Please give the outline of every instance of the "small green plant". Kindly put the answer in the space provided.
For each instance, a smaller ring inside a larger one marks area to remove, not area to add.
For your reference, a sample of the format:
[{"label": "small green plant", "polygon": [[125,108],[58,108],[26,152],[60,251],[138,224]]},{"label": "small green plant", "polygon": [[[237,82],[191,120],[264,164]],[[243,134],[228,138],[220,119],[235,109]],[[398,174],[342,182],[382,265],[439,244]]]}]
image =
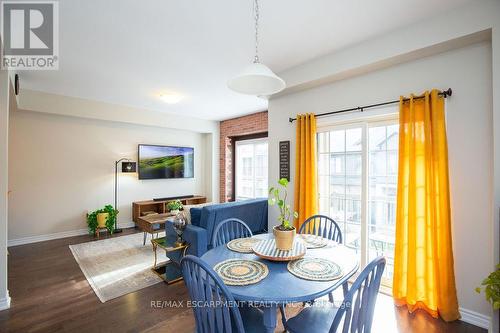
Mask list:
[{"label": "small green plant", "polygon": [[181,210],[183,207],[183,206],[180,200],[175,200],[167,203],[167,208],[171,211]]},{"label": "small green plant", "polygon": [[271,196],[268,200],[269,205],[277,205],[280,210],[280,215],[278,219],[281,223],[278,228],[283,231],[289,230],[293,230],[294,228],[291,224],[290,219],[292,215],[294,219],[298,217],[298,213],[294,211],[293,214],[289,204],[286,203],[288,193],[287,192],[288,181],[286,178],[282,178],[278,181],[279,187],[271,187],[269,190],[269,195]]},{"label": "small green plant", "polygon": [[98,226],[97,216],[101,213],[108,213],[108,217],[106,220],[106,229],[112,234],[114,231],[115,222],[118,214],[118,210],[114,209],[113,205],[107,205],[103,208],[87,214],[87,222],[89,234],[94,235]]},{"label": "small green plant", "polygon": [[498,264],[495,271],[489,274],[489,276],[482,281],[481,286],[475,289],[477,293],[484,291],[486,299],[493,307],[494,311],[500,309],[500,264]]}]

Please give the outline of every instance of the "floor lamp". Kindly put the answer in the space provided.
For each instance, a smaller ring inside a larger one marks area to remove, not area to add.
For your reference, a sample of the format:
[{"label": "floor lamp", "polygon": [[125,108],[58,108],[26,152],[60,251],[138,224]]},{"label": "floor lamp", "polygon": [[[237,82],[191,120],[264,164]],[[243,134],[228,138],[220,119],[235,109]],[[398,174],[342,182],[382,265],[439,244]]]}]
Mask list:
[{"label": "floor lamp", "polygon": [[[122,158],[117,161],[115,161],[115,169],[114,190],[114,209],[117,210],[117,189],[118,183],[117,185],[118,177],[118,165],[121,161],[122,163],[122,172],[125,173],[135,173],[136,171],[136,162],[132,162],[130,159],[126,158]],[[118,229],[117,226],[117,217],[116,216],[115,221],[114,232],[117,233],[122,232],[122,229]]]}]

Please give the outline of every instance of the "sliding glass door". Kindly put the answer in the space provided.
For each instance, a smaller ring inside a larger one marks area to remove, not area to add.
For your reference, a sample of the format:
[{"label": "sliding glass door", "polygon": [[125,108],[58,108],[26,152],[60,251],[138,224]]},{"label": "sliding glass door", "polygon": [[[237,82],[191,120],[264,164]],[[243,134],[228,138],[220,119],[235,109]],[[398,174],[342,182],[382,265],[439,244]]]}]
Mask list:
[{"label": "sliding glass door", "polygon": [[398,129],[397,120],[393,119],[385,122],[367,122],[350,124],[333,127],[318,132],[318,170],[319,204],[320,213],[332,217],[339,225],[343,233],[344,244],[354,249],[359,255],[362,268],[371,260],[380,255],[386,256],[388,260],[388,265],[385,272],[385,284],[389,284],[392,279],[393,265],[395,214],[396,205]]}]

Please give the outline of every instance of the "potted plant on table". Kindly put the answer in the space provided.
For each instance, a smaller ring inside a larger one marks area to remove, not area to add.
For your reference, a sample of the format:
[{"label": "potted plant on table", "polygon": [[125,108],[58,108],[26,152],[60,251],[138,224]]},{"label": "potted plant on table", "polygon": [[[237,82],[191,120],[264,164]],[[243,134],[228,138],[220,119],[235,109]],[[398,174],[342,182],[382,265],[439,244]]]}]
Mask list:
[{"label": "potted plant on table", "polygon": [[167,203],[167,209],[168,209],[170,213],[177,215],[179,212],[183,207],[183,206],[180,200],[175,200]]},{"label": "potted plant on table", "polygon": [[276,248],[280,250],[292,250],[294,240],[296,233],[296,229],[290,222],[291,218],[298,218],[298,212],[292,212],[289,204],[287,204],[287,187],[289,182],[286,178],[282,178],[278,181],[279,187],[271,187],[269,190],[269,195],[271,196],[268,201],[270,205],[277,205],[280,211],[280,214],[278,218],[280,224],[274,227],[273,228],[273,233],[275,237],[276,244]]},{"label": "potted plant on table", "polygon": [[105,228],[112,234],[114,231],[115,221],[117,217],[118,211],[111,205],[107,205],[102,208],[87,214],[87,223],[89,234],[93,235],[96,234],[96,230],[101,228]]}]

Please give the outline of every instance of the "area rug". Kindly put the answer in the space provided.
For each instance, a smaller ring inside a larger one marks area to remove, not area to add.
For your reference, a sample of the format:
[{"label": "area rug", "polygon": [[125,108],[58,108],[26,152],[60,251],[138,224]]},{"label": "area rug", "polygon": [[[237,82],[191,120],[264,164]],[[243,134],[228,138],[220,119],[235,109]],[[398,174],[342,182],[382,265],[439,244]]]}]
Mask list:
[{"label": "area rug", "polygon": [[[143,247],[143,233],[137,233],[131,235],[116,237],[103,240],[83,243],[69,246],[71,251],[90,285],[101,302],[104,302],[147,287],[163,281],[162,279],[151,270],[154,262],[154,255],[151,242],[147,242]],[[158,249],[158,262],[168,260],[161,249]]]}]

